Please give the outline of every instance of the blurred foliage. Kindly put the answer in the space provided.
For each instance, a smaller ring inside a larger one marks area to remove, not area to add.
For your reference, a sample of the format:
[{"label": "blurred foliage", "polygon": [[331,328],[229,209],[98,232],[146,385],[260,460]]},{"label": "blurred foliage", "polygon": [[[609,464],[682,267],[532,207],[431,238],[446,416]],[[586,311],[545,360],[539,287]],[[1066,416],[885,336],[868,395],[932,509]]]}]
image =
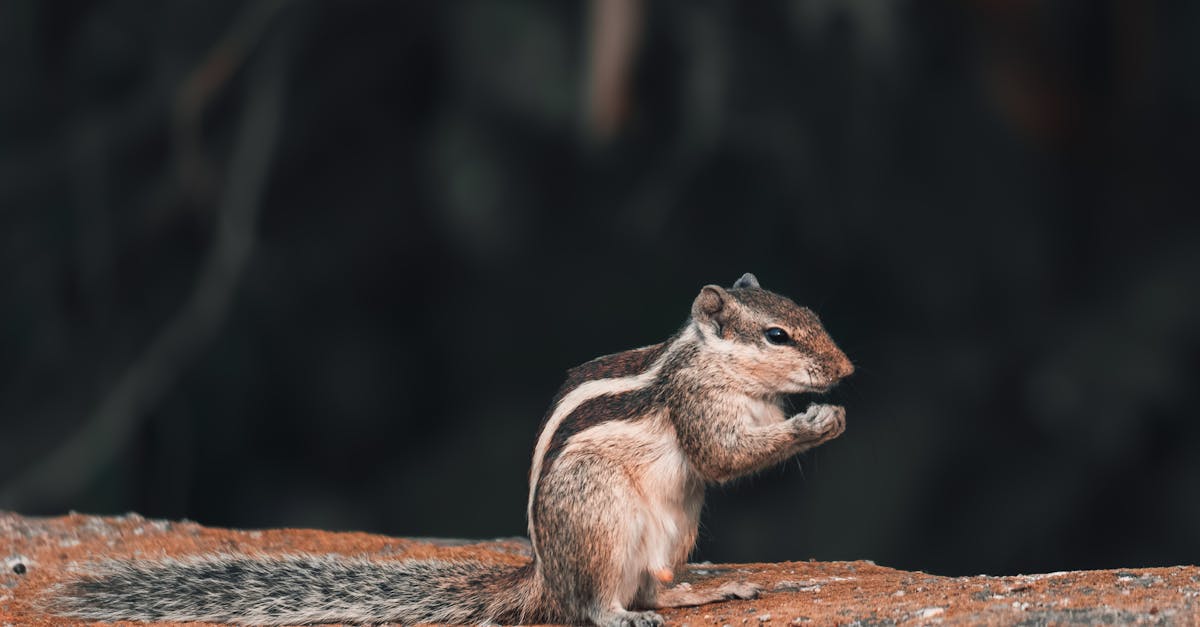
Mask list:
[{"label": "blurred foliage", "polygon": [[566,368],[596,356],[662,340],[683,322],[698,287],[755,271],[766,286],[813,307],[860,368],[835,396],[848,407],[848,434],[785,469],[713,491],[697,558],[719,560],[858,559],[949,574],[1200,563],[1200,393],[1200,228],[1195,189],[1200,4],[1145,1],[936,1],[626,2],[627,14],[605,16],[605,2],[467,0],[455,2],[38,2],[10,1],[0,22],[0,278],[0,506],[36,513],[129,511],[231,526],[321,526],[408,535],[491,536],[523,534],[527,467],[537,425]]}]

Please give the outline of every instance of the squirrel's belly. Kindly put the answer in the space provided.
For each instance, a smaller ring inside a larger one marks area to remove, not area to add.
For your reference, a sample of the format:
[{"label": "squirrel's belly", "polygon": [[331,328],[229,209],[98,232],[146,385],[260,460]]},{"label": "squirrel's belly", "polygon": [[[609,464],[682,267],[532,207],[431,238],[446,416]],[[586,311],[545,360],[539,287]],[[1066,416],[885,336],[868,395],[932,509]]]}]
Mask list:
[{"label": "squirrel's belly", "polygon": [[647,466],[641,476],[641,486],[645,504],[645,512],[641,538],[645,569],[652,573],[676,568],[685,561],[695,542],[700,512],[703,504],[703,484],[691,475],[685,456],[672,441],[655,461]]}]

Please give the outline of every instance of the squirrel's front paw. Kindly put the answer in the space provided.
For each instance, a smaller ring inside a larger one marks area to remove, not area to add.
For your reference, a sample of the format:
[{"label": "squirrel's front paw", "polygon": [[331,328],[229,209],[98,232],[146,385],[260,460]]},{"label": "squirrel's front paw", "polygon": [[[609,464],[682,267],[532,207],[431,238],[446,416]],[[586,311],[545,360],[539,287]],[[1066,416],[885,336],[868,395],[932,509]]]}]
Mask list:
[{"label": "squirrel's front paw", "polygon": [[845,411],[843,407],[834,405],[823,405],[813,404],[805,412],[794,417],[802,431],[802,435],[808,438],[822,442],[837,438],[845,429]]}]

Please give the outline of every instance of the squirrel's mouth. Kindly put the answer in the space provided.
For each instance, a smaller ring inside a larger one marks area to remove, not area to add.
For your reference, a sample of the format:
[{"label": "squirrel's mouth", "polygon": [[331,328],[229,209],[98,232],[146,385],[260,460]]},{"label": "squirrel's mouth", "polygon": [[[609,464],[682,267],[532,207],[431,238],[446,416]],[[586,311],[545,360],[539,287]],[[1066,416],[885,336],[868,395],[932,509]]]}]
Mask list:
[{"label": "squirrel's mouth", "polygon": [[822,395],[828,393],[837,386],[841,379],[833,377],[822,376],[821,372],[811,369],[802,369],[791,373],[787,382],[786,394],[811,394]]},{"label": "squirrel's mouth", "polygon": [[810,380],[796,385],[797,389],[790,393],[795,394],[806,394],[823,395],[829,393],[837,386],[839,380],[825,381],[814,381]]},{"label": "squirrel's mouth", "polygon": [[835,390],[838,386],[838,380],[819,385],[812,383],[804,385],[802,390],[785,395],[787,404],[791,409],[806,408],[815,403],[830,404],[841,404],[836,398],[838,394]]}]

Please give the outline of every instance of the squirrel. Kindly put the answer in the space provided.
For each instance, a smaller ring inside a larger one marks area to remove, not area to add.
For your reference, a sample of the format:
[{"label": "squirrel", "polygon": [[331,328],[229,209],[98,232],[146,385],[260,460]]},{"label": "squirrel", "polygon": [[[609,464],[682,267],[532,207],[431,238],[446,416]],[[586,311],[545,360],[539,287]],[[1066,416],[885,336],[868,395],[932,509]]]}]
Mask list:
[{"label": "squirrel", "polygon": [[669,585],[693,548],[706,487],[758,471],[841,435],[846,417],[841,406],[816,404],[789,418],[781,405],[785,394],[826,391],[855,369],[812,311],[763,288],[749,272],[727,289],[707,284],[694,299],[688,321],[666,342],[597,358],[571,370],[544,418],[533,455],[527,513],[533,559],[522,566],[433,559],[384,561],[335,555],[202,555],[197,557],[114,560],[87,565],[81,574],[52,588],[46,606],[56,614],[92,620],[205,621],[243,624],[384,623],[518,624],[552,622],[616,627],[658,627],[664,620],[653,610],[758,596],[756,585],[734,581],[708,593]]}]

